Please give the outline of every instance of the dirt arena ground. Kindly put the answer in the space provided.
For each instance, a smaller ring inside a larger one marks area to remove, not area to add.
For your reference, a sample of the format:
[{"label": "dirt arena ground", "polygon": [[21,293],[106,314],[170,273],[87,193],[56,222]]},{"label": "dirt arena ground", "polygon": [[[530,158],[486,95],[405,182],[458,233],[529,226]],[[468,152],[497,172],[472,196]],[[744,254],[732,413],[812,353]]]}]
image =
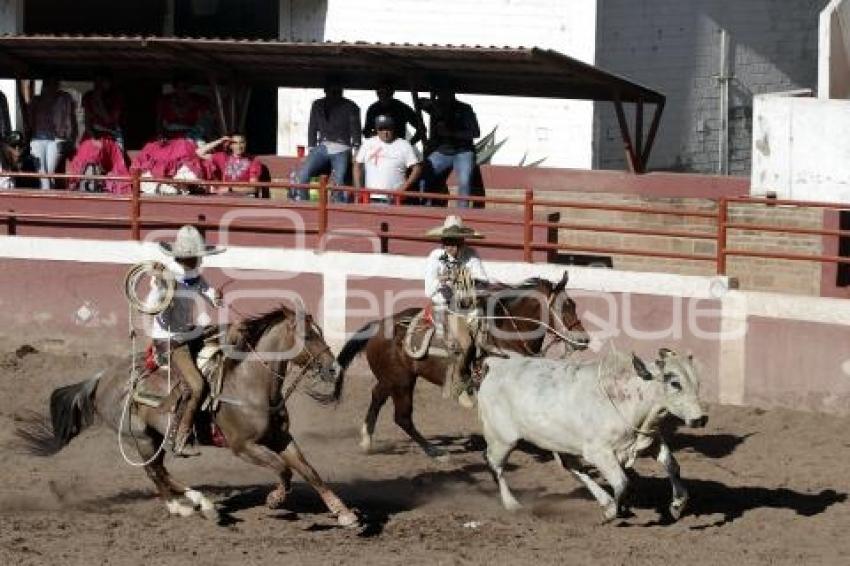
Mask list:
[{"label": "dirt arena ground", "polygon": [[658,509],[668,505],[669,487],[651,460],[639,462],[632,517],[603,526],[600,509],[568,474],[528,453],[515,452],[509,477],[526,509],[513,515],[503,511],[480,454],[480,438],[469,439],[478,429],[475,414],[440,399],[438,389],[426,384],[417,391],[417,421],[426,436],[438,439],[452,452],[448,464],[431,462],[392,423],[390,410],[383,413],[377,428],[377,454],[363,455],[355,443],[372,382],[361,360],[354,366],[344,402],[337,408],[321,408],[302,394],[290,404],[295,433],[311,462],[345,500],[363,513],[363,527],[340,529],[324,512],[317,496],[299,482],[285,511],[269,511],[263,501],[274,480],[268,472],[239,461],[224,450],[206,449],[201,457],[170,464],[177,476],[210,493],[225,514],[225,526],[199,518],[171,519],[142,471],[123,464],[113,434],[103,426],[88,431],[50,460],[23,455],[10,447],[16,421],[27,409],[43,409],[52,388],[89,377],[109,361],[79,352],[63,353],[61,344],[46,342],[30,352],[13,343],[1,344],[0,370],[0,564],[271,564],[557,564],[850,564],[850,502],[850,448],[847,419],[786,411],[711,407],[709,427],[698,431],[679,430],[670,435],[692,497],[687,516],[676,524],[664,524]]}]

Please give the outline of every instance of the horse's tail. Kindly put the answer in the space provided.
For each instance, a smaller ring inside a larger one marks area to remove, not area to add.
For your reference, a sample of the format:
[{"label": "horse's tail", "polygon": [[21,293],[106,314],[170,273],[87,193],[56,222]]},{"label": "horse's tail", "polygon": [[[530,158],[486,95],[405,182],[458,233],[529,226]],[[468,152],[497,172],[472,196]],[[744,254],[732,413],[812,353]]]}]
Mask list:
[{"label": "horse's tail", "polygon": [[353,360],[366,346],[371,338],[376,334],[378,327],[382,321],[376,320],[366,324],[356,331],[352,336],[345,344],[337,357],[337,362],[340,367],[340,372],[337,379],[332,399],[337,402],[340,398],[342,393],[346,371]]},{"label": "horse's tail", "polygon": [[57,453],[66,446],[81,432],[93,423],[96,412],[95,399],[95,392],[102,373],[89,380],[55,389],[50,396],[50,419],[48,423],[44,417],[32,418],[17,428],[16,433],[26,450],[34,455],[49,456]]}]

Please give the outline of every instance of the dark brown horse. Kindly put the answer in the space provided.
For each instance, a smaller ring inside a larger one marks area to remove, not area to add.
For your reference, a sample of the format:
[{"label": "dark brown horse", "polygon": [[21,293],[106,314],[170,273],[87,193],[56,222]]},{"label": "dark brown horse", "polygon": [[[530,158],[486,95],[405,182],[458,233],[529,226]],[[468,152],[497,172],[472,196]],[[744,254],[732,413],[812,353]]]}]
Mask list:
[{"label": "dark brown horse", "polygon": [[[245,461],[272,469],[278,475],[279,485],[267,498],[269,507],[281,507],[291,489],[292,470],[298,472],[317,492],[341,525],[356,524],[356,516],[329,488],[306,460],[289,432],[289,419],[285,404],[283,382],[290,364],[301,369],[296,378],[308,377],[316,398],[321,389],[327,390],[327,400],[341,372],[318,327],[308,314],[282,307],[266,314],[242,321],[230,335],[237,337],[225,363],[219,408],[212,414],[198,414],[196,432],[206,416],[206,434],[197,434],[200,440],[209,435],[211,419],[217,426],[231,451]],[[90,380],[53,390],[50,400],[51,425],[22,427],[17,431],[34,453],[50,455],[62,449],[98,416],[119,433],[124,446],[135,446],[145,470],[172,514],[187,516],[198,510],[208,519],[218,515],[213,504],[204,494],[174,480],[164,466],[165,452],[160,448],[169,428],[171,412],[180,388],[168,389],[161,375],[145,381],[144,385],[165,400],[157,407],[136,402],[134,397],[128,398],[128,379],[133,359],[121,363]]]},{"label": "dark brown horse", "polygon": [[[381,409],[390,396],[393,400],[395,421],[431,458],[445,457],[445,452],[428,442],[418,431],[412,421],[414,387],[419,376],[434,384],[442,386],[447,372],[447,358],[429,355],[422,359],[413,359],[405,352],[403,341],[409,322],[421,309],[412,308],[362,326],[346,343],[337,358],[342,370],[335,393],[336,399],[340,396],[346,369],[357,355],[365,349],[368,363],[378,381],[373,389],[371,402],[361,430],[361,449],[370,452],[376,422]],[[496,347],[533,356],[541,352],[547,334],[555,334],[563,341],[568,351],[585,349],[590,339],[578,318],[574,301],[570,299],[565,290],[568,277],[566,271],[561,281],[556,284],[541,278],[531,279],[517,286],[489,287],[482,301],[483,316],[490,320],[490,333]]]}]

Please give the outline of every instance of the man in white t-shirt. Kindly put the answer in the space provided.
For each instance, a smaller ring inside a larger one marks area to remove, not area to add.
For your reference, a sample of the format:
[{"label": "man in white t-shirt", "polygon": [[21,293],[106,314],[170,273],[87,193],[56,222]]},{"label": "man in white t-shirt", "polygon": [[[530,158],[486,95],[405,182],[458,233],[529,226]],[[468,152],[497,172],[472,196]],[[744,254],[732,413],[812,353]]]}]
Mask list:
[{"label": "man in white t-shirt", "polygon": [[[408,141],[395,137],[393,118],[387,115],[378,115],[374,121],[377,134],[364,142],[356,156],[356,165],[353,171],[354,187],[359,188],[378,189],[385,190],[408,191],[414,188],[422,172],[421,159],[416,151]],[[370,201],[374,203],[391,203],[389,194],[370,194]],[[361,166],[365,171],[365,184]]]}]

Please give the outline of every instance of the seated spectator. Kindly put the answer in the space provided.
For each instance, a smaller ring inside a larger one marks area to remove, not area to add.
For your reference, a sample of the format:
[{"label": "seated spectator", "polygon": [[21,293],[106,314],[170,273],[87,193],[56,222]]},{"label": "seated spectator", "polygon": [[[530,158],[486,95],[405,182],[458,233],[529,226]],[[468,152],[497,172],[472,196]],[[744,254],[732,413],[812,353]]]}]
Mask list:
[{"label": "seated spectator", "polygon": [[35,189],[40,188],[40,180],[36,177],[3,177],[1,172],[18,172],[37,173],[39,169],[37,161],[29,152],[25,137],[20,131],[11,131],[0,140],[0,189],[26,188]]},{"label": "seated spectator", "polygon": [[[32,129],[32,138],[30,144],[31,151],[39,164],[39,172],[47,174],[55,173],[59,164],[72,152],[77,136],[77,125],[75,104],[70,94],[59,89],[59,80],[48,78],[43,80],[40,94],[34,97],[29,107],[29,123]],[[40,185],[42,189],[50,189],[55,187],[54,180],[43,178]]]},{"label": "seated spectator", "polygon": [[157,104],[157,129],[172,139],[184,137],[197,141],[203,141],[206,137],[205,122],[209,113],[209,104],[206,98],[197,94],[190,92],[188,80],[179,78],[173,81],[173,92],[161,96]]},{"label": "seated spectator", "polygon": [[[396,128],[393,118],[388,115],[378,115],[374,122],[377,135],[367,139],[357,154],[353,172],[354,186],[360,189],[363,185],[362,181],[361,164],[365,167],[365,184],[367,188],[374,189],[408,191],[414,187],[420,176],[422,167],[420,158],[410,143],[404,139],[395,136]],[[370,202],[387,204],[392,201],[388,194],[371,194]]]},{"label": "seated spectator", "polygon": [[112,87],[111,75],[103,71],[97,74],[94,81],[94,88],[86,93],[82,99],[85,128],[83,139],[108,136],[123,148],[124,144],[122,124],[124,102],[120,93]]},{"label": "seated spectator", "polygon": [[[108,134],[96,137],[90,137],[83,140],[69,166],[69,173],[76,175],[85,175],[130,176],[122,146]],[[69,182],[69,186],[72,190],[77,189],[88,192],[109,192],[115,194],[128,194],[131,190],[130,182],[118,181],[112,181],[81,180]]]},{"label": "seated spectator", "polygon": [[[185,138],[169,139],[162,134],[159,139],[146,144],[132,162],[131,169],[140,171],[143,178],[190,180],[207,180],[212,177],[209,166],[196,155],[197,147],[192,141]],[[141,185],[142,192],[150,194],[163,194],[170,195],[203,192],[197,189],[197,184],[189,184],[174,185],[162,182],[143,181]]]},{"label": "seated spectator", "polygon": [[[308,125],[308,145],[310,149],[307,157],[297,176],[297,183],[308,184],[310,179],[330,167],[335,185],[345,185],[352,159],[352,153],[356,154],[361,142],[360,109],[354,102],[343,97],[343,89],[336,85],[330,85],[325,88],[325,97],[315,100],[312,105]],[[336,202],[353,202],[353,195],[340,191],[332,193],[332,200]],[[306,200],[310,197],[307,189],[292,190],[290,196],[296,200]]]},{"label": "seated spectator", "polygon": [[[426,157],[425,168],[419,190],[430,193],[443,182],[454,169],[458,184],[458,195],[470,197],[472,176],[475,164],[474,138],[480,136],[479,124],[471,106],[456,100],[454,92],[446,88],[442,88],[433,94],[431,100],[422,102],[422,107],[430,116],[430,137],[426,145]],[[469,207],[469,201],[459,200],[458,207]]]},{"label": "seated spectator", "polygon": [[420,117],[406,104],[394,98],[394,91],[392,87],[386,84],[379,87],[376,91],[378,101],[372,104],[367,110],[363,132],[363,136],[367,138],[376,135],[375,119],[380,115],[385,115],[391,117],[394,124],[394,138],[401,139],[406,139],[408,123],[414,130],[414,135],[410,140],[410,144],[414,145],[420,141],[424,141],[426,134],[425,126]]},{"label": "seated spectator", "polygon": [[[213,179],[225,181],[244,182],[258,182],[263,167],[257,158],[246,153],[247,140],[243,134],[233,134],[200,146],[196,153],[198,157],[210,163],[213,167]],[[254,187],[235,187],[218,186],[210,188],[213,194],[235,194],[249,196],[258,196],[258,189]],[[212,151],[219,147],[219,151]]]}]

